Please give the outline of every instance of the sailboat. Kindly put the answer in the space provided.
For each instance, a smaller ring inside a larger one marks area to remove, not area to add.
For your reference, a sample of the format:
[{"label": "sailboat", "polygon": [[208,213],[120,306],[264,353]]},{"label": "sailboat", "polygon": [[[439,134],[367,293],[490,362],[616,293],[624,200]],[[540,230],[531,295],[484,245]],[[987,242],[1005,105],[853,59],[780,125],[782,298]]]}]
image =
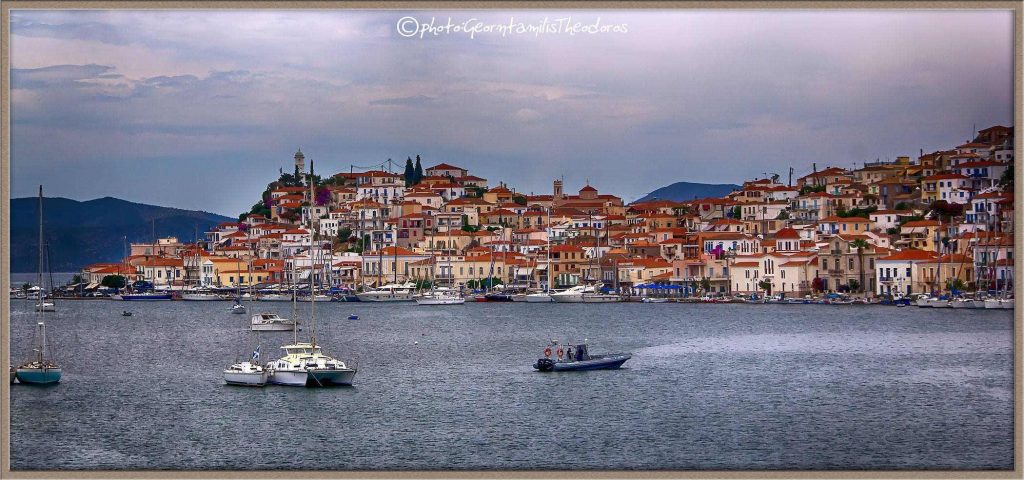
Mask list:
[{"label": "sailboat", "polygon": [[[46,358],[46,346],[47,348],[45,325],[43,321],[37,321],[37,337],[40,341],[34,351],[37,355],[35,359],[20,366],[14,372],[15,376],[19,382],[27,384],[54,384],[59,382],[62,374],[61,366]],[[43,247],[42,198],[42,185],[39,189],[39,203],[40,207],[39,214],[39,274],[40,284],[42,283]],[[45,306],[44,298],[41,289],[40,294],[41,304]],[[37,313],[42,313],[43,308],[37,308]]]},{"label": "sailboat", "polygon": [[258,344],[253,352],[250,360],[236,363],[231,365],[223,371],[225,383],[229,385],[248,386],[252,386],[261,387],[266,385],[269,375],[269,371],[262,366],[258,364],[260,353],[260,345]]},{"label": "sailboat", "polygon": [[[236,294],[235,298],[234,303],[230,309],[230,312],[234,314],[246,314],[246,308],[241,302],[241,275],[240,271],[238,277],[238,281],[236,284]],[[251,280],[251,273],[249,273],[249,277]]]},{"label": "sailboat", "polygon": [[[293,344],[281,346],[286,355],[266,365],[269,370],[268,383],[292,386],[310,386],[351,385],[358,369],[349,367],[347,363],[323,353],[321,346],[317,344],[315,302],[311,295],[310,301],[311,335],[309,342],[298,342],[297,331],[293,335]],[[316,234],[313,224],[313,216],[310,214],[310,255],[312,255],[313,240]],[[314,197],[311,175],[309,179],[311,201]],[[313,292],[313,276],[311,271],[310,280],[310,291]]]},{"label": "sailboat", "polygon": [[257,337],[257,345],[251,356],[250,360],[236,363],[229,366],[223,373],[225,382],[229,385],[248,386],[262,387],[267,383],[269,372],[258,363],[260,356],[260,346],[258,336]]}]

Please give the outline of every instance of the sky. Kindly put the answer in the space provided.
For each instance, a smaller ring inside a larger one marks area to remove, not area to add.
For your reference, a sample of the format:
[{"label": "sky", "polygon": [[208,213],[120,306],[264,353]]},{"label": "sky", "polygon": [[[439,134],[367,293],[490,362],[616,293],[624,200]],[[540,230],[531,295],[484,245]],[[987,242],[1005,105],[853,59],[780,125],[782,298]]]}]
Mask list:
[{"label": "sky", "polygon": [[138,202],[236,215],[249,209],[280,169],[291,172],[298,147],[321,176],[395,160],[400,171],[407,157],[421,156],[425,168],[443,162],[463,167],[495,184],[502,180],[522,192],[550,193],[552,180],[564,177],[567,191],[575,191],[586,183],[630,201],[672,182],[736,183],[777,173],[785,180],[792,166],[796,177],[827,165],[843,166],[954,147],[972,137],[972,129],[1013,123],[1013,19],[1011,11],[707,11],[392,11],[280,10],[275,11],[11,10],[11,197],[33,196],[40,182],[48,195],[84,200],[110,196]]}]

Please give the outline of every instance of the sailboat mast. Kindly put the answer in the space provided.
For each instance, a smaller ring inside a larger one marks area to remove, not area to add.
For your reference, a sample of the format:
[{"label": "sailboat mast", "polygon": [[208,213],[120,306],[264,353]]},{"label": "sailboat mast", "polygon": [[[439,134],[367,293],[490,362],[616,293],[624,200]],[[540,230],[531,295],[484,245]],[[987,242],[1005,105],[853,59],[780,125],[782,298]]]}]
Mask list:
[{"label": "sailboat mast", "polygon": [[38,294],[41,308],[43,297],[43,260],[43,195],[42,184],[39,187],[39,214],[38,261],[38,273],[37,280],[40,290]]},{"label": "sailboat mast", "polygon": [[550,205],[547,209],[547,232],[546,236],[547,242],[547,291],[550,292],[552,288],[552,276],[551,253],[551,236],[553,232],[551,224],[551,209]]},{"label": "sailboat mast", "polygon": [[[313,248],[315,233],[313,220],[315,200],[315,193],[313,185],[314,182],[311,174],[309,178],[310,199],[309,216],[310,238],[309,246],[310,270],[309,276],[310,296],[310,301],[311,307],[310,311],[311,321],[311,344],[314,348],[316,345],[315,297],[314,290],[314,261]],[[312,159],[309,163],[312,171]]]}]

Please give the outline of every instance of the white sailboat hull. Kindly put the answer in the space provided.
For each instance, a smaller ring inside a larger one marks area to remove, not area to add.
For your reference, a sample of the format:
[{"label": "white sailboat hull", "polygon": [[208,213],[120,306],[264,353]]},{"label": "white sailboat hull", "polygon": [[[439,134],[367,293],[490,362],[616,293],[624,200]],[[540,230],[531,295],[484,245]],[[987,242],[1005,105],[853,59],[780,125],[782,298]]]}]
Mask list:
[{"label": "white sailboat hull", "polygon": [[40,304],[36,304],[36,311],[43,312],[55,312],[55,304],[50,302],[44,302]]},{"label": "white sailboat hull", "polygon": [[426,297],[428,298],[421,297],[414,299],[418,305],[461,305],[465,303],[465,298],[461,297],[440,298],[434,297],[435,298]]},{"label": "white sailboat hull", "polygon": [[988,299],[984,301],[984,308],[989,309],[1014,309],[1014,299]]},{"label": "white sailboat hull", "polygon": [[536,294],[530,294],[526,295],[525,301],[529,303],[549,303],[554,302],[550,294],[542,293]]},{"label": "white sailboat hull", "polygon": [[281,322],[274,322],[276,323],[258,324],[251,324],[251,331],[292,331],[294,328],[294,323],[288,322],[289,323]]},{"label": "white sailboat hull", "polygon": [[938,308],[950,308],[950,301],[946,300],[935,299],[931,299],[927,301],[929,307]]},{"label": "white sailboat hull", "polygon": [[226,299],[218,295],[212,294],[183,293],[181,296],[181,299],[187,301],[221,301]]},{"label": "white sailboat hull", "polygon": [[412,292],[404,293],[387,293],[368,292],[356,294],[360,301],[367,302],[406,302],[414,300],[414,295]]},{"label": "white sailboat hull", "polygon": [[265,370],[258,372],[240,372],[224,371],[224,379],[226,383],[230,385],[249,386],[264,386],[267,382],[268,374]]}]

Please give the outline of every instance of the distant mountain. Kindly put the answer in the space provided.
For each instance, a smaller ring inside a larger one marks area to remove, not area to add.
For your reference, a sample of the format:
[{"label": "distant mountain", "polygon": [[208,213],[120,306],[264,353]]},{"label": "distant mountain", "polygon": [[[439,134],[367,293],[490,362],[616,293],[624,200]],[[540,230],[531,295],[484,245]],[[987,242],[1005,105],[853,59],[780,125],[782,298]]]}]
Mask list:
[{"label": "distant mountain", "polygon": [[[49,270],[55,272],[71,272],[91,263],[117,261],[123,257],[125,250],[125,236],[129,242],[152,242],[154,226],[157,237],[174,236],[185,243],[191,241],[216,224],[237,220],[216,214],[135,203],[108,197],[83,202],[56,197],[43,200],[45,243],[49,245]],[[38,254],[38,197],[10,199],[11,273],[36,272]]]},{"label": "distant mountain", "polygon": [[653,191],[637,201],[664,200],[681,201],[692,200],[696,198],[721,197],[726,195],[731,192],[740,188],[740,185],[728,184],[708,184],[685,182],[678,182]]}]

